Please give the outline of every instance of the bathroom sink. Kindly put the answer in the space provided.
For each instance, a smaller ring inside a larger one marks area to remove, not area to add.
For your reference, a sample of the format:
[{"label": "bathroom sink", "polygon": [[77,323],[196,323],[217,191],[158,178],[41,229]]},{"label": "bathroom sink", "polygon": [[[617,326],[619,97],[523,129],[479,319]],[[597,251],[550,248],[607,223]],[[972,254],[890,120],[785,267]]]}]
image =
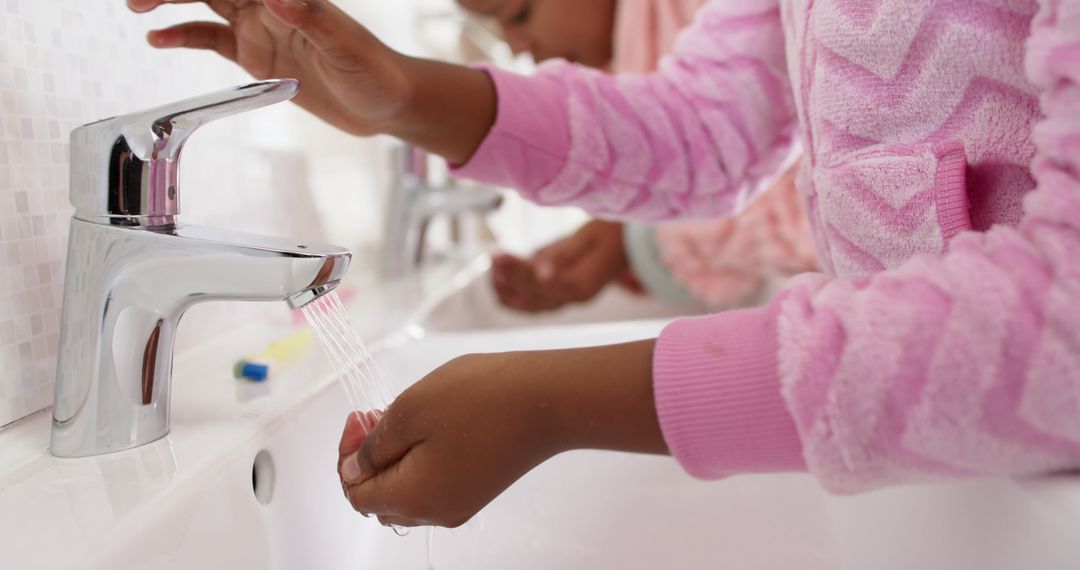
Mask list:
[{"label": "bathroom sink", "polygon": [[[324,360],[315,352],[275,374],[265,386],[238,384],[228,376],[231,359],[272,337],[272,332],[244,330],[234,340],[181,355],[177,362],[171,433],[162,440],[125,452],[86,459],[62,460],[47,455],[48,417],[42,414],[0,433],[0,549],[9,568],[157,569],[224,568],[281,569],[426,569],[428,530],[416,528],[404,538],[353,512],[343,497],[335,470],[337,441],[348,410],[343,396]],[[903,488],[844,498],[829,496],[807,475],[741,476],[711,483],[690,479],[672,459],[595,451],[564,453],[531,472],[460,529],[435,529],[431,543],[433,568],[440,570],[529,569],[832,570],[1072,569],[1080,567],[1080,481],[1065,477],[1035,482],[1002,481]],[[429,332],[420,339],[401,334],[372,346],[377,358],[398,391],[456,355],[473,352],[555,348],[627,341],[656,336],[667,320],[450,333]]]},{"label": "bathroom sink", "polygon": [[509,309],[500,304],[492,284],[489,256],[481,256],[461,270],[441,296],[436,297],[422,312],[422,317],[417,324],[425,331],[434,333],[458,331],[501,330],[531,327],[629,321],[680,317],[680,311],[651,296],[635,293],[618,286],[609,286],[588,303],[570,305],[557,311],[535,314],[526,313]]},{"label": "bathroom sink", "polygon": [[[352,511],[343,497],[335,470],[337,441],[348,410],[336,383],[324,383],[322,389],[301,399],[295,407],[280,410],[213,460],[190,466],[196,441],[204,441],[216,424],[231,431],[224,404],[216,410],[197,409],[193,394],[176,394],[172,434],[164,440],[126,453],[89,460],[41,459],[39,468],[59,471],[44,488],[28,485],[21,497],[59,493],[50,504],[62,510],[37,516],[61,519],[60,529],[39,538],[43,546],[76,536],[57,564],[22,565],[18,568],[72,567],[87,568],[218,568],[425,569],[427,529],[416,529],[403,538]],[[702,483],[686,476],[671,459],[592,451],[563,454],[532,472],[459,530],[434,530],[432,560],[436,569],[661,568],[714,568],[721,558],[740,568],[832,569],[829,529],[821,524],[826,498],[808,477],[788,476],[736,479],[723,484]],[[659,333],[663,321],[624,325],[599,325],[499,333],[437,335],[378,350],[378,359],[399,390],[452,357],[466,352],[562,347],[645,338]],[[10,493],[0,495],[0,507],[13,506]],[[15,524],[2,530],[29,536]],[[787,543],[785,550],[769,547],[776,539]],[[28,554],[29,548],[16,546],[15,556]],[[235,404],[238,413],[251,404]],[[97,517],[107,525],[90,525]],[[31,504],[17,505],[31,513]]]},{"label": "bathroom sink", "polygon": [[[726,551],[739,568],[790,568],[796,560],[802,569],[830,568],[828,530],[818,525],[824,505],[823,495],[808,478],[793,476],[734,481],[727,485],[711,485],[688,478],[671,459],[587,451],[565,454],[534,470],[461,529],[435,529],[432,544],[432,563],[438,569],[663,568],[713,568],[717,552]],[[271,505],[257,509],[268,520],[266,542],[286,545],[274,562],[282,568],[425,568],[427,529],[416,529],[405,539],[352,512],[343,498],[334,470],[337,440],[347,411],[334,385],[282,424],[280,430],[262,446],[275,458],[278,490]],[[546,329],[542,331],[435,336],[379,352],[379,361],[400,388],[451,358],[465,352],[562,347],[645,338],[656,334],[664,323],[652,322],[619,327],[597,326]],[[775,551],[767,546],[779,536],[791,546],[787,551]]]}]

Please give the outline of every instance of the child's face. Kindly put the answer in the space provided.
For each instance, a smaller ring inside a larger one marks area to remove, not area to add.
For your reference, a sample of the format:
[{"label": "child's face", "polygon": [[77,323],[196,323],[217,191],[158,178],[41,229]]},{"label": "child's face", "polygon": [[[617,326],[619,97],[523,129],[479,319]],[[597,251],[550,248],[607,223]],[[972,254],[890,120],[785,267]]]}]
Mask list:
[{"label": "child's face", "polygon": [[555,58],[564,58],[570,61],[593,67],[603,67],[611,62],[616,0],[457,0],[466,9],[476,14],[494,18],[502,28],[505,38],[515,53],[530,52],[537,61]]}]

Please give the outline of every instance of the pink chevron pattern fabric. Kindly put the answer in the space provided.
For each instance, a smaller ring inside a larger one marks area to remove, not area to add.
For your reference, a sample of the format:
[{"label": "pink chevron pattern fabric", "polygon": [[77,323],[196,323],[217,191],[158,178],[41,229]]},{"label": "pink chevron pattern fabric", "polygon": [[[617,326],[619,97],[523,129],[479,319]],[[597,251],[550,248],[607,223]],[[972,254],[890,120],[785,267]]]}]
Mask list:
[{"label": "pink chevron pattern fabric", "polygon": [[498,121],[464,173],[516,187],[541,203],[574,203],[599,213],[650,220],[738,212],[757,189],[755,182],[775,170],[797,135],[806,152],[798,179],[826,274],[807,274],[765,307],[677,321],[660,335],[654,361],[654,385],[660,424],[673,454],[691,474],[708,478],[743,472],[809,468],[831,491],[852,492],[886,485],[961,476],[1032,474],[1080,466],[1080,143],[1080,0],[713,0],[656,74],[612,79],[565,64],[549,65],[532,80],[492,71],[500,97]]},{"label": "pink chevron pattern fabric", "polygon": [[733,218],[703,222],[679,223],[665,223],[655,228],[655,240],[665,265],[673,276],[698,299],[715,308],[736,306],[767,285],[770,278],[784,278],[819,269],[814,242],[801,196],[795,188],[793,171],[784,176]]},{"label": "pink chevron pattern fabric", "polygon": [[[685,223],[666,223],[655,226],[655,242],[666,269],[695,297],[711,307],[720,308],[738,305],[766,286],[770,278],[782,278],[820,269],[801,197],[795,187],[793,175],[786,174],[740,213],[733,218]],[[615,53],[611,70],[616,73],[642,73],[654,71],[662,56],[670,52],[680,31],[689,26],[706,0],[632,0],[619,3],[615,31]]]}]

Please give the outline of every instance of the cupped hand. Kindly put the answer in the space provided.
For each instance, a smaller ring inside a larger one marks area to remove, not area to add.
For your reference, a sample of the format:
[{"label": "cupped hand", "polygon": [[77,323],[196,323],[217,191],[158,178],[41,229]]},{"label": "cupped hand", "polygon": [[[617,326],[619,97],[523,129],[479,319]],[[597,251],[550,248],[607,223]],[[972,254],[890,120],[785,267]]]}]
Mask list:
[{"label": "cupped hand", "polygon": [[339,472],[349,500],[358,512],[377,515],[382,523],[406,526],[431,525],[455,527],[464,523],[514,481],[557,451],[555,435],[546,429],[541,407],[549,396],[540,394],[528,381],[516,382],[501,377],[506,365],[501,355],[460,357],[439,369],[399,397],[375,426],[370,425],[371,416],[350,415],[340,445]]},{"label": "cupped hand", "polygon": [[353,415],[347,423],[339,449],[339,474],[351,505],[360,513],[376,515],[383,524],[460,526],[527,472],[561,451],[583,448],[663,454],[667,451],[656,416],[652,387],[653,340],[611,346],[563,350],[461,356],[428,375],[397,398],[374,427],[368,428],[377,416],[367,415],[362,423]]},{"label": "cupped hand", "polygon": [[538,251],[532,258],[527,260],[507,255],[497,257],[493,262],[492,276],[495,289],[501,303],[510,308],[526,312],[540,312],[554,310],[569,304],[586,302],[592,299],[609,284],[625,276],[630,271],[623,243],[621,222],[591,221],[573,234]]}]

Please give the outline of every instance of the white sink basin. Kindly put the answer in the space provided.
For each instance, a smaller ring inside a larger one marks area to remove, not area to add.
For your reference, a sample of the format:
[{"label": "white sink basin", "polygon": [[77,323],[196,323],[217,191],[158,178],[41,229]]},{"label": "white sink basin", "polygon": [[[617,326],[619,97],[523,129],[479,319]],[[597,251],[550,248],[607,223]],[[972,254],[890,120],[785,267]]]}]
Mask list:
[{"label": "white sink basin", "polygon": [[[47,455],[48,419],[41,415],[0,433],[0,550],[5,568],[170,569],[214,568],[347,569],[425,569],[427,532],[418,528],[404,539],[353,512],[343,497],[335,471],[337,442],[347,412],[345,400],[321,358],[314,354],[272,378],[262,396],[228,380],[227,368],[239,350],[237,346],[219,346],[177,361],[172,432],[167,438],[135,450],[97,458],[61,461]],[[1080,481],[1065,478],[1025,484],[1003,481],[898,489],[850,498],[829,497],[806,475],[738,477],[709,483],[689,479],[671,459],[598,452],[573,452],[558,457],[531,472],[461,529],[434,531],[433,560],[435,569],[695,569],[1010,570],[1076,570],[1080,559]],[[657,335],[665,321],[432,335],[377,348],[377,358],[400,389],[452,357],[471,352],[553,348],[625,341]]]},{"label": "white sink basin", "polygon": [[[723,552],[741,568],[831,568],[828,529],[820,526],[824,497],[807,477],[773,477],[711,485],[688,478],[671,459],[598,452],[567,453],[533,471],[460,530],[436,529],[432,546],[435,569],[663,568],[713,568],[717,552]],[[275,562],[283,568],[425,568],[426,530],[417,529],[404,539],[351,511],[342,496],[334,470],[337,440],[347,411],[334,386],[287,422],[264,445],[278,464],[278,488],[271,506],[256,508],[271,523],[266,542],[292,545]],[[598,326],[515,333],[498,333],[435,337],[380,353],[380,361],[390,376],[405,381],[416,379],[451,357],[467,352],[575,346],[591,342],[632,340],[657,334],[661,322],[618,327]],[[781,536],[791,547],[782,551],[767,546]]]},{"label": "white sink basin", "polygon": [[650,296],[637,294],[617,286],[609,286],[590,302],[571,305],[556,311],[532,314],[511,310],[501,305],[494,291],[489,270],[490,262],[487,256],[479,259],[458,274],[458,286],[448,289],[445,295],[436,299],[418,324],[427,332],[440,332],[511,329],[518,328],[673,318],[680,316],[679,311]]}]

